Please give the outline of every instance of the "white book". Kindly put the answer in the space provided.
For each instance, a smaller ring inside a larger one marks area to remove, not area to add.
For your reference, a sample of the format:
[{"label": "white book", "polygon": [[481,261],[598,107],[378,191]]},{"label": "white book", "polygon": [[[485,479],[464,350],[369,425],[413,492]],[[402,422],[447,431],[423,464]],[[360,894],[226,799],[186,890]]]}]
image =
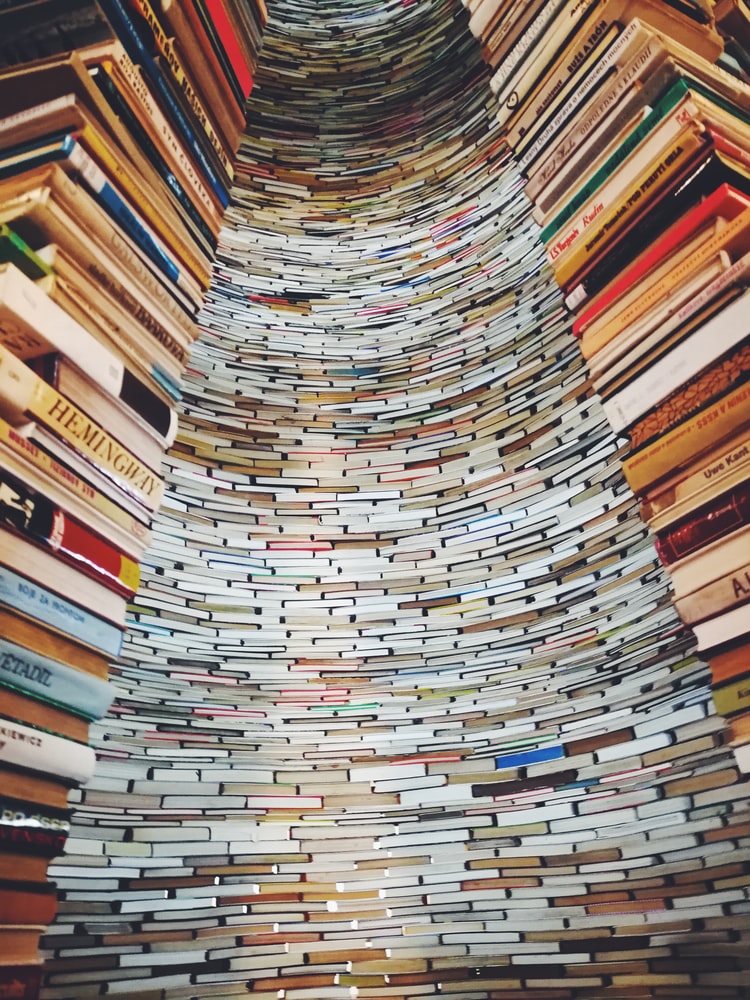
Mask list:
[{"label": "white book", "polygon": [[742,295],[652,365],[648,369],[609,398],[603,401],[603,408],[613,430],[620,433],[717,358],[742,342],[750,332],[750,293],[746,290]]},{"label": "white book", "polygon": [[96,757],[92,747],[15,722],[0,719],[0,761],[31,770],[61,777],[77,783],[86,783],[94,772]]},{"label": "white book", "polygon": [[702,652],[750,633],[750,602],[694,625],[693,630],[697,640],[697,649]]}]

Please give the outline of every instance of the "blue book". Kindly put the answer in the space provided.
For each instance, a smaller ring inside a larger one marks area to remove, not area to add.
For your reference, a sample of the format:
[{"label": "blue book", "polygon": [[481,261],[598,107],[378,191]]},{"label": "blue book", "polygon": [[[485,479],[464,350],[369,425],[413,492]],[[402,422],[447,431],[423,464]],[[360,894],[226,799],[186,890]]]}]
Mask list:
[{"label": "blue book", "polygon": [[139,35],[122,0],[100,0],[100,5],[116,32],[129,57],[135,65],[139,66],[144,74],[152,84],[156,92],[168,111],[186,145],[193,154],[224,208],[229,205],[229,193],[205,153],[183,109],[176,100],[153,57]]},{"label": "blue book", "polygon": [[90,720],[100,719],[106,714],[114,699],[117,690],[109,682],[0,637],[0,683],[36,698],[70,710]]},{"label": "blue book", "polygon": [[62,597],[5,566],[0,565],[0,602],[14,609],[58,630],[65,635],[105,654],[116,658],[120,655],[123,639],[123,630],[112,623],[94,614],[85,608]]},{"label": "blue book", "polygon": [[564,756],[563,746],[557,744],[540,747],[534,747],[517,752],[497,757],[495,761],[497,769],[526,767],[538,763],[559,759]]}]

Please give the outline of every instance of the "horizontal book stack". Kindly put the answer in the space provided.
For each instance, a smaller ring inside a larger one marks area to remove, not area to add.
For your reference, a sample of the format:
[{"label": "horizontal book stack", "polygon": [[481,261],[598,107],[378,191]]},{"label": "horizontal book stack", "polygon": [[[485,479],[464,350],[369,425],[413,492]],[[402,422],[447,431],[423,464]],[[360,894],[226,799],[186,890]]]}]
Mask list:
[{"label": "horizontal book stack", "polygon": [[498,118],[522,175],[548,260],[574,319],[572,328],[612,429],[629,442],[622,466],[672,584],[677,612],[695,632],[699,654],[711,664],[716,709],[727,718],[742,768],[750,768],[750,529],[748,523],[750,481],[750,342],[750,85],[744,68],[750,31],[746,4],[737,1],[673,3],[668,0],[584,0],[578,5],[469,1],[470,26],[492,71],[490,85],[499,103]]},{"label": "horizontal book stack", "polygon": [[263,4],[218,0],[193,3],[78,0],[72,3],[3,3],[0,7],[0,995],[27,998],[39,993],[39,939],[57,911],[55,885],[48,882],[47,867],[66,842],[75,790],[92,776],[96,756],[89,744],[89,724],[107,714],[117,689],[108,680],[110,664],[121,655],[126,611],[140,584],[140,566],[151,537],[151,521],[164,496],[163,455],[175,440],[180,389],[217,245],[265,19]]}]

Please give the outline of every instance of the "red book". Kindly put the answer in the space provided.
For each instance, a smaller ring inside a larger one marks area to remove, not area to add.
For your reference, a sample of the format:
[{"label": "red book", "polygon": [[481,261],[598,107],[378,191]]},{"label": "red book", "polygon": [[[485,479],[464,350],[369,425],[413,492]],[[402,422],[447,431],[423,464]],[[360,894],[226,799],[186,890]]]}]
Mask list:
[{"label": "red book", "polygon": [[746,480],[730,490],[720,495],[671,527],[658,534],[655,542],[656,550],[663,565],[667,566],[679,559],[728,534],[738,528],[748,523],[750,512],[750,480]]},{"label": "red book", "polygon": [[128,598],[132,597],[138,588],[140,577],[139,564],[121,552],[117,548],[82,524],[66,514],[55,504],[6,471],[0,469],[0,521],[55,552],[63,559],[88,575],[101,581],[117,593]]},{"label": "red book", "polygon": [[585,329],[596,317],[622,294],[628,290],[705,224],[715,217],[723,217],[730,221],[750,205],[750,198],[725,182],[701,202],[676,221],[673,225],[613,281],[602,290],[575,319],[572,330],[576,337],[581,337]]},{"label": "red book", "polygon": [[243,95],[247,98],[253,86],[252,67],[246,59],[237,39],[237,34],[232,25],[222,0],[204,0],[198,7],[203,7],[209,17],[219,41],[231,65]]}]

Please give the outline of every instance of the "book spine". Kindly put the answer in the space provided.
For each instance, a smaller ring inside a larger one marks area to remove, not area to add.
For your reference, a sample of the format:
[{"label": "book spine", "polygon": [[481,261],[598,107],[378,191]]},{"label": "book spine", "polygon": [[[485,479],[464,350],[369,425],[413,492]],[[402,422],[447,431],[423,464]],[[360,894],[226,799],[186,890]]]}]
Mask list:
[{"label": "book spine", "polygon": [[686,520],[656,535],[655,546],[663,565],[668,566],[677,560],[722,537],[746,523],[750,514],[750,481],[746,481],[720,496],[693,514]]},{"label": "book spine", "polygon": [[[643,170],[653,159],[655,147],[659,149],[678,138],[683,129],[700,113],[698,107],[691,101],[684,81],[680,80],[667,93],[639,125],[632,130],[603,164],[542,230],[540,238],[544,244],[558,238],[563,242],[572,229],[585,230],[607,206],[614,185],[623,186],[623,175]],[[655,132],[652,143],[648,142],[649,137]],[[562,236],[557,235],[564,228]]]},{"label": "book spine", "polygon": [[120,394],[124,366],[119,359],[62,309],[33,281],[12,264],[6,264],[0,271],[0,343],[24,360],[54,351],[63,351],[70,360],[84,371],[106,391],[115,396]]},{"label": "book spine", "polygon": [[624,475],[636,496],[641,495],[646,488],[664,478],[727,438],[750,421],[750,385],[745,384],[725,395],[647,446],[625,458],[622,464]]},{"label": "book spine", "polygon": [[[652,50],[646,49],[645,54],[622,69],[618,68],[618,62],[624,53],[643,38],[645,43],[646,34],[639,22],[632,22],[620,35],[557,113],[531,141],[518,147],[518,165],[522,173],[541,155],[579,108],[584,106],[590,93],[614,71],[618,74],[615,82],[610,88],[606,101],[602,105],[585,111],[585,117],[577,127],[577,131],[588,138],[594,127],[595,122],[615,103],[617,97],[625,93],[635,80],[639,79],[648,63],[654,58]],[[551,157],[539,175],[535,175],[535,182],[540,186],[553,177],[556,170],[564,165],[564,157]],[[564,148],[570,152],[579,145],[575,131],[566,144]]]},{"label": "book spine", "polygon": [[706,404],[750,377],[750,344],[744,344],[728,356],[686,383],[628,430],[631,450],[635,450],[647,444],[659,435],[668,432],[681,421],[691,416]]},{"label": "book spine", "polygon": [[[649,315],[649,310],[654,310],[667,299],[673,297],[669,313],[660,328],[666,333],[677,328],[710,303],[723,291],[740,282],[750,266],[750,251],[732,263],[728,254],[736,249],[741,239],[743,251],[750,243],[750,208],[743,215],[721,225],[714,234],[684,258],[678,260],[655,280],[645,277],[639,287],[639,294],[628,303],[616,308],[616,312],[583,332],[580,341],[581,350],[585,358],[590,359],[614,341],[616,349],[618,334],[628,335],[631,340],[638,325],[648,324],[653,317]],[[712,276],[708,269],[717,259],[720,263],[719,273]],[[689,297],[680,299],[680,288],[688,289],[692,286]],[[698,277],[703,269],[705,276],[704,280]],[[657,321],[652,327],[661,325]]]},{"label": "book spine", "polygon": [[0,602],[26,615],[32,616],[66,636],[80,642],[106,655],[118,658],[122,648],[123,630],[85,608],[66,599],[8,567],[0,565]]},{"label": "book spine", "polygon": [[[673,603],[683,622],[692,625],[730,610],[750,600],[750,562],[745,565],[692,592],[681,598],[675,598]],[[748,669],[750,669],[750,658],[748,658]]]},{"label": "book spine", "polygon": [[726,719],[741,712],[747,712],[750,708],[750,678],[743,678],[733,682],[713,688],[712,693],[713,700],[717,713]]},{"label": "book spine", "polygon": [[9,686],[70,710],[90,720],[103,718],[111,706],[116,692],[113,685],[97,677],[19,645],[0,636],[0,682]]},{"label": "book spine", "polygon": [[[537,41],[547,30],[548,26],[554,25],[559,13],[567,6],[565,3],[553,2],[544,7],[537,16],[528,26],[491,78],[490,85],[492,92],[499,96],[507,90],[509,81],[521,72],[524,59],[532,52]],[[575,22],[573,18],[582,18],[585,12],[596,0],[584,0],[574,5],[576,10],[571,11],[570,19],[571,29]]]},{"label": "book spine", "polygon": [[694,510],[700,503],[695,503],[695,497],[715,495],[721,490],[722,484],[734,485],[750,471],[750,431],[742,431],[724,446],[711,451],[667,482],[657,490],[648,493],[641,505],[641,517],[657,532],[678,521],[681,511],[687,512],[684,505],[692,502]]},{"label": "book spine", "polygon": [[587,227],[587,234],[569,229],[564,240],[556,239],[547,248],[548,260],[552,263],[559,286],[566,288],[594,257],[601,254],[608,241],[629,226],[648,209],[648,205],[662,192],[675,184],[691,161],[697,158],[701,151],[707,149],[707,142],[701,129],[687,130],[683,137],[671,144],[655,159],[625,188],[611,209],[594,210],[598,217],[598,227]]},{"label": "book spine", "polygon": [[182,276],[181,269],[157,242],[153,235],[149,232],[111,184],[106,175],[86,152],[74,136],[67,136],[63,141],[63,151],[72,167],[77,171],[91,191],[123,230],[168,279],[176,284],[180,284]]},{"label": "book spine", "polygon": [[514,150],[523,150],[533,139],[548,117],[551,108],[555,107],[570,88],[586,82],[595,73],[597,64],[616,43],[625,30],[619,23],[613,22],[596,30],[586,41],[550,74],[546,75],[542,84],[534,90],[520,116],[508,126],[507,141]]},{"label": "book spine", "polygon": [[210,162],[208,157],[181,107],[175,100],[163,77],[133,25],[122,0],[100,0],[103,9],[115,28],[132,63],[140,68],[146,77],[150,80],[184,141],[187,145],[224,208],[229,205],[229,196],[227,188]]},{"label": "book spine", "polygon": [[195,118],[202,128],[229,179],[233,178],[233,167],[224,141],[214,126],[213,116],[208,113],[195,89],[194,85],[185,72],[174,46],[165,33],[151,5],[145,0],[129,0],[130,7],[139,13],[152,35],[154,44],[165,60],[170,73],[182,93],[187,104]]},{"label": "book spine", "polygon": [[92,421],[69,400],[46,383],[13,354],[0,345],[0,408],[5,410],[4,416],[11,421],[38,420],[112,479],[119,486],[150,510],[156,510],[163,499],[164,484],[162,479],[121,445],[102,428]]},{"label": "book spine", "polygon": [[118,593],[131,598],[138,589],[140,578],[139,564],[121,553],[111,544],[68,516],[55,504],[0,468],[0,519],[56,553],[91,576],[104,582]]},{"label": "book spine", "polygon": [[94,772],[96,757],[92,748],[19,723],[0,720],[0,761],[17,766],[58,776],[76,783],[86,783]]},{"label": "book spine", "polygon": [[[574,321],[572,331],[576,337],[580,337],[588,326],[623,293],[631,289],[641,278],[658,265],[671,253],[678,248],[712,219],[719,216],[731,218],[744,208],[750,207],[750,199],[727,184],[722,184],[709,194],[691,210],[678,217],[674,224],[639,256],[632,266],[626,268],[581,311]],[[568,308],[577,308],[574,304]]]},{"label": "book spine", "polygon": [[[0,417],[0,452],[6,465],[17,475],[24,475],[26,468],[36,470],[61,491],[60,495],[69,494],[102,516],[107,522],[111,522],[128,534],[140,551],[145,549],[151,539],[151,532],[144,520],[140,520],[63,465]],[[11,456],[18,460],[12,462]]]},{"label": "book spine", "polygon": [[[132,132],[132,122],[138,122],[138,127],[132,134],[140,142],[140,133],[148,134],[139,116],[150,126],[155,137],[154,149],[160,141],[162,148],[158,159],[166,165],[170,161],[179,175],[180,183],[189,191],[196,205],[200,207],[204,218],[211,221],[217,230],[220,224],[220,211],[221,199],[206,179],[205,183],[156,102],[136,66],[132,62],[123,48],[118,44],[111,55],[90,68],[95,82],[111,107]],[[126,93],[121,92],[114,79],[116,73],[120,74]]]},{"label": "book spine", "polygon": [[243,94],[246,99],[251,92],[253,84],[252,67],[245,57],[238,42],[237,35],[228,18],[220,0],[207,0],[202,4],[191,3],[200,13],[202,8],[209,17]]},{"label": "book spine", "polygon": [[614,395],[602,402],[603,408],[613,430],[620,433],[719,357],[740,344],[750,332],[750,311],[748,305],[750,292],[746,292],[696,330],[693,334],[651,365],[646,371],[624,386]]}]

